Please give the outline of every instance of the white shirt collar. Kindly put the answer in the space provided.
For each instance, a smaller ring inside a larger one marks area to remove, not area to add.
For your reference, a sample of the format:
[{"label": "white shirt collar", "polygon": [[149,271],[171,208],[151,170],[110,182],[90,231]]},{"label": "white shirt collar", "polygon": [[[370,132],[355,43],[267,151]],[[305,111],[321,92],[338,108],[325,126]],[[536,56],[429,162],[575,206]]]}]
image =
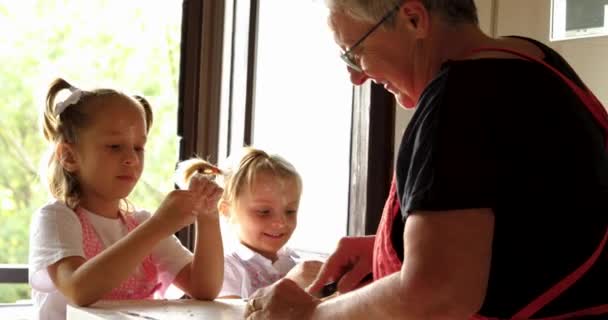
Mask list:
[{"label": "white shirt collar", "polygon": [[285,246],[280,249],[277,253],[277,259],[274,263],[269,259],[258,253],[252,250],[246,246],[240,243],[234,248],[234,253],[241,259],[244,261],[259,261],[265,264],[270,265],[280,270],[283,265],[292,261],[297,261],[301,258],[295,251]]}]

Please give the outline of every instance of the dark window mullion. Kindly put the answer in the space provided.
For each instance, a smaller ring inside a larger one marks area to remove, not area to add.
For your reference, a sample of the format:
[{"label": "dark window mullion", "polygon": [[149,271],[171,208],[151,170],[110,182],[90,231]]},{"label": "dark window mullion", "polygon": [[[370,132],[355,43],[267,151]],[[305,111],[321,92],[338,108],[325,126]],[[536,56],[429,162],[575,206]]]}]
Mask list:
[{"label": "dark window mullion", "polygon": [[0,264],[0,283],[28,283],[28,265],[20,264]]},{"label": "dark window mullion", "polygon": [[353,89],[353,107],[351,139],[351,172],[349,200],[348,229],[348,235],[362,235],[375,234],[389,189],[393,171],[394,145],[394,126],[395,118],[394,99],[391,94],[378,85],[371,83]]},{"label": "dark window mullion", "polygon": [[230,58],[230,74],[223,77],[229,77],[228,106],[223,106],[229,108],[227,112],[228,116],[224,121],[228,122],[227,136],[226,140],[228,145],[224,146],[227,152],[226,157],[231,151],[253,143],[253,126],[255,95],[255,70],[256,66],[258,17],[259,4],[258,0],[232,0],[233,7],[232,16],[232,36],[230,45],[231,55],[226,58]]},{"label": "dark window mullion", "polygon": [[245,118],[244,145],[253,145],[253,125],[255,108],[256,72],[257,50],[258,32],[259,4],[259,0],[251,0],[250,3],[249,28],[249,33],[247,59],[247,78],[245,110]]},{"label": "dark window mullion", "polygon": [[[183,160],[198,155],[213,162],[217,161],[218,156],[221,89],[221,77],[224,11],[224,1],[185,0],[183,4],[179,92],[178,113],[178,135],[180,139],[179,159]],[[194,242],[194,228],[191,226],[180,230],[177,234],[181,241],[192,250]]]}]

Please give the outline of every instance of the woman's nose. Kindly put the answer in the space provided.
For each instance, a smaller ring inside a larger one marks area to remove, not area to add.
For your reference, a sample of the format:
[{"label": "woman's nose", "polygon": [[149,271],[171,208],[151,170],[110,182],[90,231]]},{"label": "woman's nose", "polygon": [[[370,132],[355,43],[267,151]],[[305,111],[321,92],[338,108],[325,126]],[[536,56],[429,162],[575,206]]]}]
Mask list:
[{"label": "woman's nose", "polygon": [[368,78],[368,76],[363,72],[359,72],[349,67],[347,67],[348,71],[350,74],[350,80],[353,84],[354,85],[358,86],[363,84]]}]

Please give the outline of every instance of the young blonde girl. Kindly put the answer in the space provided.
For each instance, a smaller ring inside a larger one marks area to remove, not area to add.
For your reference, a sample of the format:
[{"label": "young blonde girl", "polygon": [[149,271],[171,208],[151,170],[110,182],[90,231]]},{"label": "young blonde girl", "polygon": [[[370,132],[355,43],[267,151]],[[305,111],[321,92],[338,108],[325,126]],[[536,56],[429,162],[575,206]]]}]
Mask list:
[{"label": "young blonde girl", "polygon": [[[153,215],[146,211],[134,210],[124,201],[139,180],[144,164],[144,148],[152,120],[152,112],[147,101],[139,96],[130,96],[112,89],[81,90],[58,78],[51,85],[47,95],[43,121],[43,133],[51,148],[47,171],[48,186],[54,199],[36,212],[32,219],[30,241],[29,277],[36,314],[39,319],[65,319],[66,304],[88,305],[102,299],[145,299],[163,296],[165,289],[173,283],[192,297],[200,299],[214,299],[220,290],[223,276],[223,254],[217,207],[217,202],[222,191],[214,182],[198,176],[192,180],[189,189],[170,192]],[[177,230],[195,222],[198,231],[194,255],[183,247],[173,235]],[[56,96],[63,91],[69,96],[58,103]]]},{"label": "young blonde girl", "polygon": [[201,159],[190,159],[179,164],[176,176],[177,185],[185,187],[194,173],[217,175],[223,182],[224,191],[219,202],[219,209],[235,232],[237,242],[224,255],[224,279],[222,289],[219,296],[225,298],[247,298],[258,289],[269,285],[287,275],[302,286],[306,286],[317,273],[309,274],[311,269],[318,270],[321,262],[306,262],[306,266],[293,269],[296,273],[289,273],[299,260],[299,256],[285,245],[290,238],[297,225],[297,216],[302,186],[301,177],[291,164],[278,155],[271,155],[259,149],[245,147],[241,153],[231,157],[229,167],[222,170]]}]

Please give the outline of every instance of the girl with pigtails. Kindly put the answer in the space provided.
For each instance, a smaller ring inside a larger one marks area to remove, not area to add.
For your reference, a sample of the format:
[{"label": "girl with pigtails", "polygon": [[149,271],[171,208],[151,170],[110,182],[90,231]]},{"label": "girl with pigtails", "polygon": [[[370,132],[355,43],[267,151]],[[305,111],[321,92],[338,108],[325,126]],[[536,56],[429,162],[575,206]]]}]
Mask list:
[{"label": "girl with pigtails", "polygon": [[184,189],[191,183],[192,177],[202,174],[211,177],[217,177],[224,190],[218,205],[220,214],[224,218],[230,231],[225,233],[224,280],[219,297],[248,299],[256,290],[270,285],[283,278],[288,278],[304,289],[314,280],[322,263],[314,260],[305,261],[293,250],[286,245],[297,225],[298,211],[303,181],[293,165],[280,156],[251,147],[246,147],[229,158],[226,168],[221,169],[202,159],[194,158],[179,163],[176,175],[176,184]]},{"label": "girl with pigtails", "polygon": [[[187,190],[174,190],[167,195],[153,215],[148,211],[134,209],[126,200],[140,178],[144,165],[146,139],[152,122],[152,113],[149,103],[141,96],[131,96],[113,89],[82,90],[73,86],[63,79],[57,79],[51,85],[47,95],[42,125],[44,136],[49,143],[50,151],[44,174],[52,199],[33,214],[30,233],[29,274],[36,319],[66,319],[66,304],[88,305],[102,299],[143,299],[162,298],[168,286],[174,284],[193,298],[211,300],[219,294],[223,278],[223,252],[218,218],[217,203],[222,191],[214,182],[200,175],[194,175]],[[197,237],[193,254],[183,247],[173,233],[193,223],[197,224]],[[57,95],[63,92],[69,95],[64,101],[58,101]]]}]

